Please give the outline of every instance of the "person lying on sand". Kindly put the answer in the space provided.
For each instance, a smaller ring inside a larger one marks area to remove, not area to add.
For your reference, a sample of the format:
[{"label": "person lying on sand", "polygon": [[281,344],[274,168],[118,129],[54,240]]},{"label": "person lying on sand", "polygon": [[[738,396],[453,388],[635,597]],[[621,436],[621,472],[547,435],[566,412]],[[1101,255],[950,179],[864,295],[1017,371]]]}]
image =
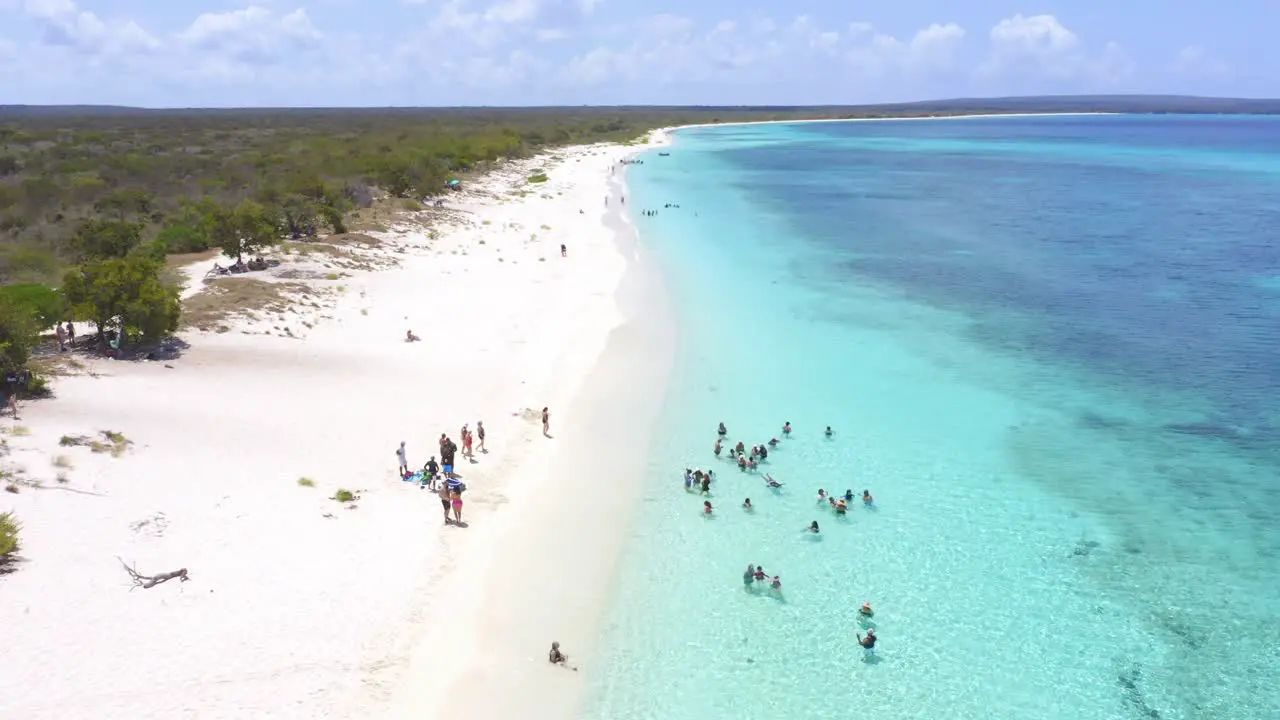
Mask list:
[{"label": "person lying on sand", "polygon": [[568,657],[560,649],[560,645],[557,641],[553,641],[548,657],[549,661],[553,664],[570,669],[574,671],[578,670],[577,668],[568,664]]}]

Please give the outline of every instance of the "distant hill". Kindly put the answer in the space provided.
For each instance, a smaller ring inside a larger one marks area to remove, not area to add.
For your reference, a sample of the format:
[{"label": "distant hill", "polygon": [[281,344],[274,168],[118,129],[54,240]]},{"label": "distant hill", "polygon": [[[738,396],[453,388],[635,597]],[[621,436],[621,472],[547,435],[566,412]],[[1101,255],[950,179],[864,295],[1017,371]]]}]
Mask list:
[{"label": "distant hill", "polygon": [[1082,96],[1045,96],[943,99],[901,103],[858,105],[782,106],[619,106],[443,108],[230,108],[223,109],[173,108],[156,109],[120,106],[78,105],[0,105],[0,120],[9,120],[89,116],[106,117],[200,115],[240,115],[248,113],[295,114],[322,112],[336,114],[448,115],[473,113],[478,110],[497,113],[503,110],[582,113],[593,111],[730,111],[742,113],[803,113],[807,111],[820,111],[822,115],[892,115],[1063,112],[1102,112],[1176,114],[1280,114],[1280,99],[1221,98],[1167,95],[1086,95]]}]

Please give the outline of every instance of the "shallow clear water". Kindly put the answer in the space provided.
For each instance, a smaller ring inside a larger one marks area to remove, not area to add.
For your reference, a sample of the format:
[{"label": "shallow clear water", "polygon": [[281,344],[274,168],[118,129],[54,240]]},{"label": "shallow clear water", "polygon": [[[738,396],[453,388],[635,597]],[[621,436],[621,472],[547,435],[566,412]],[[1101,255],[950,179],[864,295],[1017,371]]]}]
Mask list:
[{"label": "shallow clear water", "polygon": [[[723,127],[682,132],[669,158],[650,153],[629,174],[631,209],[657,208],[658,216],[636,218],[643,240],[661,261],[679,318],[679,349],[644,488],[585,713],[600,720],[751,718],[1222,718],[1280,718],[1280,359],[1280,121],[1268,118],[1061,117]],[[763,467],[787,485],[777,493],[711,455],[717,421],[750,446],[776,436],[787,419],[796,427]],[[701,515],[702,497],[684,492],[681,469],[697,465],[717,470],[711,519]],[[819,488],[873,492],[875,511],[856,502],[843,520],[814,500]],[[880,643],[870,663],[857,645],[857,607],[870,600]],[[740,575],[751,562],[783,577],[783,595],[744,589]],[[814,519],[823,525],[820,537],[801,532]]]}]

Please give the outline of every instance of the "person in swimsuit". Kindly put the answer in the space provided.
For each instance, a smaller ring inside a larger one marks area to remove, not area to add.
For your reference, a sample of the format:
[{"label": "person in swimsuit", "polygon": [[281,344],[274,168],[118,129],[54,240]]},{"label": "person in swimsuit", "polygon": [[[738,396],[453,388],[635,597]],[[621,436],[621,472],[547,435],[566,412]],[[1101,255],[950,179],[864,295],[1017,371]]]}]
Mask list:
[{"label": "person in swimsuit", "polygon": [[873,504],[873,499],[869,491],[864,489],[862,499],[865,505],[869,506]]},{"label": "person in swimsuit", "polygon": [[701,481],[701,493],[704,495],[708,495],[710,491],[710,486],[711,480],[710,476],[703,474]]},{"label": "person in swimsuit", "polygon": [[834,509],[838,515],[845,515],[847,512],[848,506],[846,501],[842,499],[834,502]]},{"label": "person in swimsuit", "polygon": [[807,530],[807,532],[814,533],[820,533],[819,523],[815,520],[813,520]]},{"label": "person in swimsuit", "polygon": [[768,446],[775,447],[779,444],[779,440],[776,438],[770,438],[772,439],[768,442]]},{"label": "person in swimsuit", "polygon": [[482,421],[477,421],[476,436],[478,440],[478,448],[481,453],[487,453],[485,446],[485,429]]},{"label": "person in swimsuit", "polygon": [[764,478],[766,485],[771,488],[780,488],[783,484],[772,478],[771,474],[766,474]]},{"label": "person in swimsuit", "polygon": [[460,491],[454,490],[451,494],[451,504],[454,516],[455,522],[461,522],[461,518],[463,503]]},{"label": "person in swimsuit", "polygon": [[874,653],[874,649],[878,638],[875,633],[874,629],[869,628],[866,636],[857,635],[860,646],[864,649],[864,658]]},{"label": "person in swimsuit", "polygon": [[558,641],[553,641],[548,656],[549,662],[555,665],[577,671],[576,667],[568,665],[568,656],[561,651]]},{"label": "person in swimsuit", "polygon": [[717,458],[722,454],[722,441],[719,437],[715,443],[713,448],[713,452]]},{"label": "person in swimsuit", "polygon": [[743,506],[744,510],[750,511],[754,509],[754,508],[749,497],[744,500]]},{"label": "person in swimsuit", "polygon": [[451,520],[450,516],[451,504],[451,493],[446,483],[441,483],[438,492],[443,511],[445,524],[450,524]]},{"label": "person in swimsuit", "polygon": [[727,430],[725,424],[721,421],[718,426],[718,435],[722,438],[727,435]]},{"label": "person in swimsuit", "polygon": [[789,436],[792,431],[791,424],[786,420],[782,429],[784,436]]},{"label": "person in swimsuit", "polygon": [[704,501],[704,515],[709,516],[712,514],[713,510],[712,505],[710,501]]},{"label": "person in swimsuit", "polygon": [[817,495],[817,501],[820,503],[828,500],[828,495],[824,489],[820,488]]},{"label": "person in swimsuit", "polygon": [[473,446],[473,434],[468,430],[466,430],[463,436],[463,454],[468,457],[473,457],[474,455],[472,448]]},{"label": "person in swimsuit", "polygon": [[824,435],[828,438],[832,437],[833,435],[833,431],[831,427],[832,426],[826,426],[824,433]]},{"label": "person in swimsuit", "polygon": [[433,455],[424,465],[423,472],[423,486],[430,484],[433,488],[438,474],[441,467]]},{"label": "person in swimsuit", "polygon": [[543,430],[544,436],[549,435],[549,408],[545,406],[542,410],[542,420]]},{"label": "person in swimsuit", "polygon": [[770,582],[770,589],[776,591],[780,591],[782,587],[780,576],[774,576]]},{"label": "person in swimsuit", "polygon": [[869,602],[864,602],[859,611],[859,615],[863,617],[869,618],[875,616],[871,606]]}]

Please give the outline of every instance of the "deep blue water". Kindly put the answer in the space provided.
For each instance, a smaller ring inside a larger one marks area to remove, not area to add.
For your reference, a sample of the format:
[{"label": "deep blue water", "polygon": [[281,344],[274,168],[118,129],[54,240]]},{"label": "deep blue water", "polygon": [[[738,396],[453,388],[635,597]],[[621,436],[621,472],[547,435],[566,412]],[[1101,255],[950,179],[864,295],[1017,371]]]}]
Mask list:
[{"label": "deep blue water", "polygon": [[[744,126],[683,130],[668,158],[649,153],[629,174],[632,209],[656,208],[657,217],[637,217],[642,239],[664,265],[680,318],[680,347],[642,509],[636,523],[588,714],[596,718],[844,717],[855,711],[879,718],[1274,718],[1280,710],[1280,119],[1243,117],[1081,116]],[[767,469],[789,484],[777,494],[711,456],[712,430],[720,420],[749,445],[774,435],[785,418],[799,428],[770,458]],[[880,509],[838,517],[813,501],[815,490],[873,486]],[[682,492],[678,469],[697,464],[718,469],[715,519],[700,518],[701,499]],[[864,663],[851,635],[862,627],[852,612],[864,599],[875,602],[882,641],[876,662]],[[740,566],[759,561],[788,576],[785,599],[742,590]],[[819,542],[794,532],[816,516],[826,527]],[[759,496],[754,513],[738,511],[741,495]]]}]

